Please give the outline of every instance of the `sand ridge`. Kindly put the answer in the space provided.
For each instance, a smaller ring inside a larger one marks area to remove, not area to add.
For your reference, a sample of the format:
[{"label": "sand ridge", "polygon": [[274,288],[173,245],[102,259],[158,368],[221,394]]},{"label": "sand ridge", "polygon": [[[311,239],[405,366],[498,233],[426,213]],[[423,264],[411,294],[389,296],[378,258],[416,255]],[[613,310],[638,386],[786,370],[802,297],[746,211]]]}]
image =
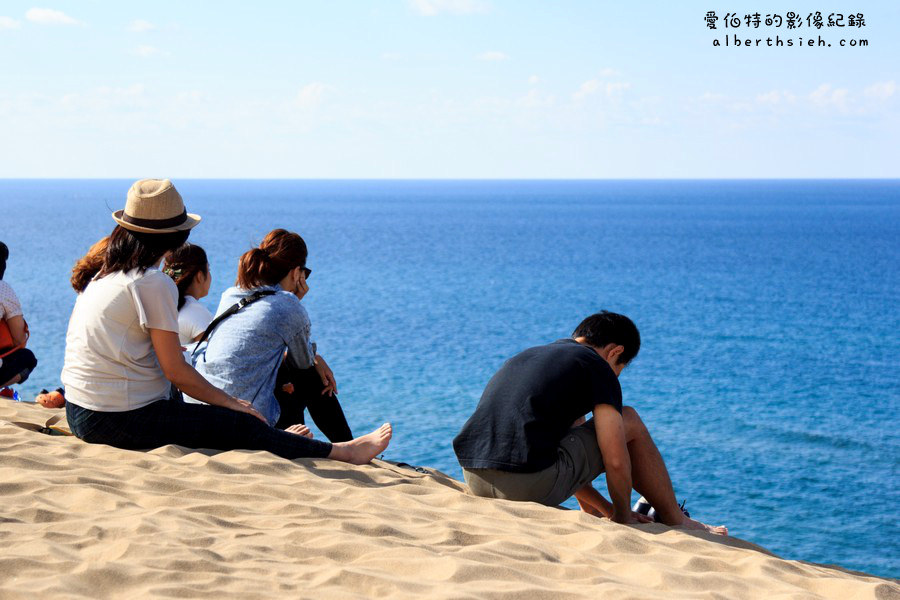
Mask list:
[{"label": "sand ridge", "polygon": [[169,446],[148,452],[126,451],[32,431],[13,422],[40,424],[61,411],[2,400],[0,418],[0,598],[272,598],[582,598],[900,598],[897,582],[831,567],[785,560],[740,539],[674,531],[659,525],[622,526],[574,511],[471,497],[462,484],[438,472],[420,473],[382,461],[358,467],[327,460],[286,460],[264,452],[237,451],[218,453]]}]

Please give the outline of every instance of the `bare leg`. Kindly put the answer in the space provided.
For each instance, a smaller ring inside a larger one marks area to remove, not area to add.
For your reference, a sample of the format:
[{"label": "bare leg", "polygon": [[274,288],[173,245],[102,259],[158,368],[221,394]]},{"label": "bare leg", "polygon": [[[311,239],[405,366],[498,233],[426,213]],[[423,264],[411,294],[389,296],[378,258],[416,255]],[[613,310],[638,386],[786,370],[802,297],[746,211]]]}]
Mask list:
[{"label": "bare leg", "polygon": [[647,429],[637,412],[632,407],[624,407],[623,412],[627,445],[632,465],[632,473],[633,487],[650,502],[664,524],[692,529],[703,530],[722,535],[727,535],[727,528],[709,526],[685,516],[678,505],[670,478],[663,459]]},{"label": "bare leg", "polygon": [[328,458],[354,464],[366,464],[386,449],[392,436],[392,428],[389,423],[385,423],[378,429],[368,434],[346,442],[334,443]]}]

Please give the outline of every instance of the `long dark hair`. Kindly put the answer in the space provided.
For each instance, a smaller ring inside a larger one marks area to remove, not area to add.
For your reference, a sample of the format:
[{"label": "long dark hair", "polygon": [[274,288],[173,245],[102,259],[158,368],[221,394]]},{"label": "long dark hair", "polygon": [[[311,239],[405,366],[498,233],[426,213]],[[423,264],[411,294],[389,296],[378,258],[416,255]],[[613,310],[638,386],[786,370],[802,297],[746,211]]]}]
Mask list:
[{"label": "long dark hair", "polygon": [[136,269],[142,273],[154,265],[168,252],[177,248],[185,243],[189,236],[189,230],[163,233],[146,233],[129,230],[117,225],[109,237],[103,265],[97,276],[101,278],[113,273],[130,271]]},{"label": "long dark hair", "polygon": [[293,268],[305,266],[308,253],[306,244],[300,235],[283,229],[275,229],[265,236],[259,246],[244,253],[240,258],[236,285],[243,289],[251,289],[265,285],[273,285],[281,281]]},{"label": "long dark hair", "polygon": [[179,293],[178,306],[179,310],[184,306],[187,290],[192,284],[199,273],[209,274],[207,255],[201,246],[186,243],[171,252],[166,257],[166,265],[164,272],[175,281]]},{"label": "long dark hair", "polygon": [[0,280],[2,280],[5,273],[7,260],[9,256],[9,252],[8,248],[6,244],[0,241]]}]

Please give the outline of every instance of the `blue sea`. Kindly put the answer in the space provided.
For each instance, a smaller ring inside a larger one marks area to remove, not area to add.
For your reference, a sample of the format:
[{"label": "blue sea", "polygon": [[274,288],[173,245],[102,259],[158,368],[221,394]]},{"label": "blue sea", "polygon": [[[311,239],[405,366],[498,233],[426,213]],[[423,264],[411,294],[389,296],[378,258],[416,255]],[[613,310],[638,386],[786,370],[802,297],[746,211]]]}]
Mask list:
[{"label": "blue sea", "polygon": [[[604,308],[630,315],[643,333],[642,352],[621,376],[625,400],[643,415],[667,462],[678,494],[695,516],[791,559],[828,563],[885,576],[900,577],[900,484],[900,427],[900,181],[240,181],[176,180],[189,210],[204,217],[190,239],[208,250],[214,279],[207,306],[214,310],[222,290],[234,282],[238,256],[276,226],[298,231],[310,246],[311,290],[304,301],[312,318],[314,339],[336,374],[342,403],[355,432],[361,433],[389,419],[396,434],[384,458],[428,466],[461,477],[450,442],[472,411],[486,382],[504,360],[521,349],[567,336],[584,316]],[[111,211],[123,207],[130,180],[33,181],[0,180],[3,238],[12,251],[6,277],[21,297],[40,364],[21,394],[31,399],[40,387],[56,388],[63,359],[65,329],[75,297],[67,282],[72,264],[95,241],[112,230]]]}]

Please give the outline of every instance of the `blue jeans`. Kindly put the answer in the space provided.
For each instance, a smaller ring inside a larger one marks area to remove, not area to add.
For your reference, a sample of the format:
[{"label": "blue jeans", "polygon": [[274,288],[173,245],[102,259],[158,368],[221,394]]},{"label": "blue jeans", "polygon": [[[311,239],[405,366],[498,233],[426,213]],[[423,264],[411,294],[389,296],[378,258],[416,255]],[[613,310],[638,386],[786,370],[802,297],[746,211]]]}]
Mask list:
[{"label": "blue jeans", "polygon": [[67,402],[66,409],[67,420],[73,433],[85,442],[105,444],[125,449],[149,449],[171,444],[194,448],[205,448],[219,450],[245,449],[250,450],[264,450],[285,458],[326,458],[333,448],[330,443],[311,439],[273,428],[254,416],[221,407],[182,403],[163,399],[141,408],[122,412],[95,411]]}]

